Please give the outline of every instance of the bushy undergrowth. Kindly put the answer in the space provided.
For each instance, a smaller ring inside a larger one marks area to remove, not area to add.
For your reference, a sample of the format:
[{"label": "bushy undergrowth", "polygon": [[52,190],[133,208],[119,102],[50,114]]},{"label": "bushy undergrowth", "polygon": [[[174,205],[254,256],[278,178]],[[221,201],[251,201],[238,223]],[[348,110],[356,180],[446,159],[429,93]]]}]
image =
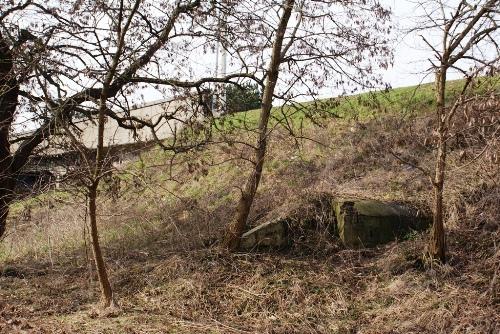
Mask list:
[{"label": "bushy undergrowth", "polygon": [[[409,235],[404,241],[369,250],[348,250],[329,236],[328,211],[318,205],[323,194],[339,194],[357,197],[407,201],[429,207],[432,197],[430,181],[423,171],[432,170],[434,162],[433,142],[432,87],[426,86],[419,90],[408,88],[350,98],[336,106],[335,114],[342,117],[325,119],[320,127],[309,123],[300,129],[303,140],[291,138],[287,127],[277,125],[272,135],[263,177],[250,218],[251,226],[280,215],[292,216],[304,227],[291,249],[278,253],[226,254],[217,247],[221,234],[234,215],[236,202],[248,169],[249,148],[237,143],[213,145],[199,151],[177,156],[154,149],[142,153],[141,158],[115,173],[120,180],[120,196],[113,196],[103,187],[99,203],[101,237],[108,266],[123,312],[112,319],[94,318],[91,312],[97,289],[85,221],[84,198],[48,193],[16,204],[9,221],[10,235],[1,243],[0,256],[4,275],[0,279],[0,332],[23,327],[49,333],[335,333],[491,333],[499,330],[498,300],[500,198],[497,162],[485,153],[476,158],[481,151],[480,128],[469,130],[465,140],[458,138],[450,143],[449,170],[445,196],[450,263],[425,269],[421,260],[427,234]],[[254,134],[226,128],[223,134],[242,141],[252,139]],[[254,111],[233,116],[235,124],[240,119],[256,119]],[[303,218],[312,216],[321,223],[310,229]],[[295,126],[306,123],[295,118]],[[452,82],[451,95],[458,84]]]}]

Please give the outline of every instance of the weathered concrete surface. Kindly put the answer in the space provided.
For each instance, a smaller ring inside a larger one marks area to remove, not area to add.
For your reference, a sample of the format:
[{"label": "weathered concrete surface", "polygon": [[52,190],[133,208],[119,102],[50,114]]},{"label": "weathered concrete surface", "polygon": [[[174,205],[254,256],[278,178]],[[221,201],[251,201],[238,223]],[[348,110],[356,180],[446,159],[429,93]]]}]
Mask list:
[{"label": "weathered concrete surface", "polygon": [[298,216],[297,212],[282,213],[279,219],[274,219],[260,225],[243,234],[240,243],[240,250],[247,251],[262,248],[282,249],[288,246],[299,236],[310,237],[309,232],[315,233],[315,229],[318,225],[323,226],[329,226],[331,234],[339,236],[345,246],[349,248],[357,248],[372,247],[392,241],[399,238],[403,238],[411,232],[424,230],[432,224],[432,218],[423,212],[411,206],[394,202],[384,202],[367,199],[347,199],[321,196],[314,205],[305,206]]},{"label": "weathered concrete surface", "polygon": [[382,202],[374,200],[342,199],[335,199],[332,204],[336,219],[339,235],[346,247],[356,248],[371,247],[389,242],[398,238],[403,237],[413,230],[420,231],[426,229],[432,222],[431,218],[420,211],[409,206],[391,202]]},{"label": "weathered concrete surface", "polygon": [[272,220],[256,227],[243,234],[243,235],[240,241],[240,249],[245,250],[250,250],[260,248],[283,248],[289,245],[288,230],[288,223],[286,219],[275,219],[277,220]]}]

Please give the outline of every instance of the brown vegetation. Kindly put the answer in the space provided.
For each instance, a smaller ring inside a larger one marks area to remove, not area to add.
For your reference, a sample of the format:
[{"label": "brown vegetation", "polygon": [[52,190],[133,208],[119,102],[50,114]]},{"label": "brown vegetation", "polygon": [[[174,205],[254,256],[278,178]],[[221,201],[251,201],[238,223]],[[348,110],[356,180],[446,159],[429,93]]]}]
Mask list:
[{"label": "brown vegetation", "polygon": [[[321,238],[321,233],[303,234],[289,250],[279,253],[228,254],[219,250],[216,243],[224,233],[225,223],[235,214],[234,200],[244,165],[240,162],[215,163],[230,158],[222,146],[176,159],[171,173],[166,167],[130,166],[129,170],[145,183],[124,178],[123,193],[112,208],[111,198],[104,195],[98,201],[103,234],[103,243],[111,277],[122,310],[105,318],[95,312],[96,274],[82,240],[83,204],[64,203],[64,197],[43,199],[38,203],[32,203],[32,220],[23,223],[15,210],[10,224],[21,224],[7,241],[17,255],[3,264],[0,327],[4,334],[23,330],[46,333],[328,333],[437,333],[493,333],[498,331],[498,311],[499,231],[499,195],[497,165],[484,155],[473,164],[464,163],[461,151],[478,152],[482,145],[471,139],[468,145],[450,145],[449,167],[464,166],[450,175],[450,182],[445,191],[449,252],[449,263],[427,269],[421,258],[426,235],[409,235],[407,240],[371,250],[347,250],[330,238]],[[311,208],[309,199],[322,192],[348,194],[352,196],[404,200],[431,205],[430,184],[420,171],[396,159],[388,148],[404,157],[418,156],[420,166],[431,167],[433,158],[425,129],[432,125],[433,117],[425,115],[403,120],[399,116],[388,115],[369,120],[336,121],[306,134],[327,145],[320,147],[307,140],[296,146],[283,131],[276,131],[270,140],[269,161],[249,220],[253,224],[273,216],[291,212],[302,213]],[[142,155],[146,166],[159,159],[157,149]],[[48,229],[52,247],[50,253],[46,238],[37,239],[37,230]],[[65,230],[66,240],[58,240],[52,229]],[[213,161],[215,166],[204,171],[207,161]],[[81,213],[81,220],[74,218],[77,211]],[[469,131],[469,139],[477,132]]]}]

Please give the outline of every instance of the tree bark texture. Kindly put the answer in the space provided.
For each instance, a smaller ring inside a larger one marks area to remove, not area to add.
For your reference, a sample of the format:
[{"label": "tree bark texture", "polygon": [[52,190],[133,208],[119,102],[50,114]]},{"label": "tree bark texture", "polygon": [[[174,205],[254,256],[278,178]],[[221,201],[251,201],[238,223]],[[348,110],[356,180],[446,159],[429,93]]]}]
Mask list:
[{"label": "tree bark texture", "polygon": [[97,224],[97,208],[96,204],[97,194],[97,185],[95,184],[89,188],[88,202],[90,225],[90,231],[94,257],[102,294],[102,304],[103,308],[112,307],[116,306],[113,296],[113,292],[106,269],[105,264],[100,245]]},{"label": "tree bark texture", "polygon": [[446,261],[446,246],[444,224],[444,218],[443,197],[446,162],[446,154],[447,150],[446,143],[447,129],[445,103],[446,75],[446,67],[442,65],[436,74],[436,102],[438,126],[437,156],[436,158],[435,173],[433,181],[434,196],[433,211],[433,223],[429,247],[429,255],[434,259],[444,262]]},{"label": "tree bark texture", "polygon": [[279,74],[279,67],[283,57],[282,52],[284,37],[293,8],[295,0],[285,0],[283,7],[283,12],[276,33],[276,37],[273,46],[271,58],[268,68],[268,74],[263,94],[261,110],[258,129],[259,136],[255,151],[254,169],[250,175],[241,194],[238,205],[235,220],[230,226],[223,245],[229,250],[234,251],[239,247],[240,239],[246,228],[248,218],[260,181],[267,148],[268,132],[268,124],[271,113],[273,96]]},{"label": "tree bark texture", "polygon": [[13,60],[11,50],[9,46],[0,33],[0,237],[4,234],[9,207],[9,205],[12,200],[15,183],[15,175],[18,170],[13,164],[12,156],[10,150],[9,134],[18,102],[19,89],[19,85],[16,78],[13,74]]}]

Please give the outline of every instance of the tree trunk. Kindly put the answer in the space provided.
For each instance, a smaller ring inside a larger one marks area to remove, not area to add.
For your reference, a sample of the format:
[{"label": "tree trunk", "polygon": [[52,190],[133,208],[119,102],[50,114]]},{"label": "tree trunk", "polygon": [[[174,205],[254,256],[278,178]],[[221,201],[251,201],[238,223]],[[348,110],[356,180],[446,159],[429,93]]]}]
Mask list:
[{"label": "tree trunk", "polygon": [[446,249],[445,234],[443,216],[443,195],[446,164],[446,155],[447,151],[446,142],[447,131],[445,103],[446,75],[446,69],[443,65],[436,74],[436,106],[437,110],[438,130],[437,155],[436,159],[435,174],[433,182],[434,193],[433,218],[433,223],[430,242],[428,249],[430,257],[444,263],[446,260]]},{"label": "tree trunk", "polygon": [[270,63],[268,69],[268,74],[262,100],[261,112],[259,122],[259,137],[255,152],[255,166],[245,185],[240,197],[235,221],[229,228],[224,241],[224,246],[229,250],[234,251],[239,247],[240,239],[247,225],[247,221],[254,198],[260,182],[264,162],[267,148],[268,128],[268,124],[271,113],[273,96],[279,74],[279,67],[283,56],[282,51],[283,43],[286,30],[294,4],[294,0],[284,0],[283,11],[277,31],[273,47]]},{"label": "tree trunk", "polygon": [[[13,182],[13,176],[11,172],[11,165],[10,146],[8,138],[8,130],[11,126],[3,125],[7,123],[3,121],[0,125],[0,237],[4,234],[6,226],[6,222],[9,210],[9,206],[12,199],[15,182]],[[2,109],[0,113],[5,113]],[[4,97],[0,97],[1,100]]]},{"label": "tree trunk", "polygon": [[19,86],[16,77],[12,74],[13,65],[12,52],[0,33],[0,238],[4,233],[10,203],[12,200],[15,183],[15,175],[17,171],[12,165],[12,156],[10,150],[9,134],[18,102]]},{"label": "tree trunk", "polygon": [[446,244],[444,227],[443,220],[443,187],[435,186],[434,189],[434,208],[433,225],[431,234],[431,238],[429,248],[429,254],[432,259],[436,259],[444,263],[446,260]]},{"label": "tree trunk", "polygon": [[[225,247],[232,251],[236,250],[239,246],[241,236],[246,228],[248,218],[253,201],[261,178],[263,165],[267,146],[267,138],[264,137],[259,140],[259,144],[256,150],[256,162],[255,167],[246,184],[244,189],[241,194],[239,201],[235,222],[231,225],[227,234],[225,242]],[[261,123],[267,119],[268,121],[270,112],[261,112]],[[267,124],[264,128],[266,134],[267,132]]]},{"label": "tree trunk", "polygon": [[[4,235],[6,227],[7,218],[9,211],[9,206],[11,202],[13,197],[14,187],[15,183],[10,174],[9,176],[8,169],[5,173],[3,169],[0,172],[0,239]],[[1,168],[3,168],[3,163],[0,163]],[[5,158],[0,158],[1,159]]]},{"label": "tree trunk", "polygon": [[13,182],[12,177],[7,174],[9,173],[0,172],[0,239],[4,235],[6,227],[7,218],[9,211],[9,206],[12,200],[14,190],[14,186],[15,182]]},{"label": "tree trunk", "polygon": [[111,285],[108,276],[99,242],[99,238],[97,226],[97,212],[96,207],[97,189],[97,185],[95,184],[89,187],[89,191],[88,201],[90,224],[90,231],[92,242],[94,257],[102,294],[102,304],[103,308],[114,307],[116,306]]}]

